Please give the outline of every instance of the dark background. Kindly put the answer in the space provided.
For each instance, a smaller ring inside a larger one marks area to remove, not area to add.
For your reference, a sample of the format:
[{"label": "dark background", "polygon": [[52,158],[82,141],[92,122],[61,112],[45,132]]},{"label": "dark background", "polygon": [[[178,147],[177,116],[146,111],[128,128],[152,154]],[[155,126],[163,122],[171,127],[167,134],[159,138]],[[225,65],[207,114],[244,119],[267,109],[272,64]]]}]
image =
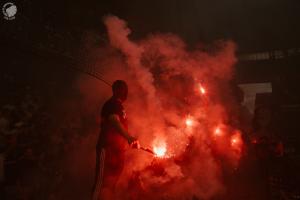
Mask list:
[{"label": "dark background", "polygon": [[[18,9],[16,19],[11,21],[1,18],[1,50],[6,52],[10,48],[14,51],[20,47],[32,57],[32,51],[49,56],[49,51],[53,51],[60,56],[73,55],[80,46],[79,42],[86,31],[90,30],[98,33],[100,42],[106,40],[105,28],[102,22],[102,17],[108,14],[113,14],[127,21],[133,31],[130,37],[134,39],[144,38],[148,33],[169,32],[179,35],[192,49],[196,44],[203,43],[208,44],[216,40],[227,39],[233,40],[238,46],[237,54],[242,55],[251,53],[281,50],[287,52],[291,49],[298,48],[297,55],[299,55],[300,37],[299,13],[300,5],[300,0],[246,0],[242,1],[234,0],[212,0],[208,1],[200,0],[189,0],[185,1],[173,0],[146,0],[140,1],[136,0],[126,1],[109,0],[87,1],[57,1],[18,0],[20,1],[10,1],[17,5]],[[245,63],[237,66],[239,82],[250,82],[254,79],[264,79],[259,76],[270,78],[272,72],[276,76],[284,71],[288,74],[291,68],[293,75],[297,70],[297,59],[286,61]],[[2,0],[1,5],[6,2]],[[35,50],[41,46],[42,49]],[[12,56],[16,57],[16,53]]]},{"label": "dark background", "polygon": [[16,30],[17,26],[24,26],[25,34],[32,33],[34,37],[43,38],[44,35],[39,32],[49,25],[56,32],[63,34],[63,31],[69,31],[76,35],[87,29],[92,29],[104,33],[104,29],[101,19],[103,15],[112,14],[128,21],[130,27],[134,31],[132,37],[137,38],[143,37],[152,32],[171,32],[177,34],[190,44],[193,45],[199,42],[209,42],[219,39],[232,39],[238,44],[240,52],[247,52],[289,48],[298,47],[300,42],[299,37],[300,29],[298,20],[299,20],[300,1],[296,0],[246,0],[242,1],[232,0],[212,0],[208,1],[200,0],[189,0],[185,1],[175,0],[146,0],[140,1],[136,0],[126,1],[115,0],[81,1],[57,1],[18,0],[20,1],[9,1],[15,3],[18,8],[17,18],[13,22],[2,19],[3,25],[2,31],[7,31],[7,29]]}]

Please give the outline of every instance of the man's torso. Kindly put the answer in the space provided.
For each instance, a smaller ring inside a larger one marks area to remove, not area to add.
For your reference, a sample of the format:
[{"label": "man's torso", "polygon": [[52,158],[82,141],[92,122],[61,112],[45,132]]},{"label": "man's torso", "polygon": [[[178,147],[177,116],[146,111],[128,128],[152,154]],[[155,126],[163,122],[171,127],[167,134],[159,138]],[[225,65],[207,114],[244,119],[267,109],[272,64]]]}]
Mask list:
[{"label": "man's torso", "polygon": [[118,132],[113,126],[108,117],[114,114],[118,116],[123,126],[127,129],[127,121],[126,114],[121,101],[112,97],[107,101],[105,103],[102,108],[101,113],[101,128],[99,137],[97,145],[97,148],[103,148],[114,151],[117,153],[122,153],[125,149],[127,144],[125,138],[119,133]]}]

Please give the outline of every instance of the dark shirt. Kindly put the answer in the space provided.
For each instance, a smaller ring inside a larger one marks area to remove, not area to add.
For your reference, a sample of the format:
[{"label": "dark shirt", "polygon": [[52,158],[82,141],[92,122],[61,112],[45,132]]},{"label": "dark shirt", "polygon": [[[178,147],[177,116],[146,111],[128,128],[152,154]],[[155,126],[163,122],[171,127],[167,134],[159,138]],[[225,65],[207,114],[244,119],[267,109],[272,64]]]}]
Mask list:
[{"label": "dark shirt", "polygon": [[109,120],[109,116],[113,114],[119,115],[118,116],[123,126],[127,129],[127,120],[125,111],[121,101],[113,97],[106,101],[102,108],[101,115],[101,128],[99,137],[97,145],[97,148],[104,148],[112,150],[117,152],[126,150],[125,149],[127,144],[127,142],[123,136],[114,128],[112,124]]}]

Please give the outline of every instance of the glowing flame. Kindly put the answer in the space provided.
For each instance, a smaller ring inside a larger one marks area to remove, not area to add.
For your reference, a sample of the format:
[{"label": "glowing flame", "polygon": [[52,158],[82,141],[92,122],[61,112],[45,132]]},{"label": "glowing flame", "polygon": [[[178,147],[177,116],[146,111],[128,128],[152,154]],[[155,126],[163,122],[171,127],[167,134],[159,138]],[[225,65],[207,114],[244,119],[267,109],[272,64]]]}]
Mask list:
[{"label": "glowing flame", "polygon": [[226,134],[226,130],[227,130],[225,125],[221,123],[222,124],[218,124],[215,128],[213,132],[214,136],[216,137],[220,137],[225,135]]},{"label": "glowing flame", "polygon": [[164,146],[160,147],[154,147],[154,152],[157,157],[164,157],[166,153],[166,147],[162,147]]},{"label": "glowing flame", "polygon": [[199,85],[199,89],[202,95],[203,93],[203,96],[206,92],[205,88],[200,84]]},{"label": "glowing flame", "polygon": [[193,126],[194,122],[193,119],[189,118],[188,117],[185,121],[186,126],[189,127]]},{"label": "glowing flame", "polygon": [[237,159],[241,159],[240,158],[242,154],[243,148],[243,142],[242,138],[241,133],[240,131],[235,131],[235,132],[231,137],[231,141],[230,139],[232,149],[234,153],[234,155]]},{"label": "glowing flame", "polygon": [[154,152],[156,157],[160,157],[161,158],[166,156],[167,149],[166,144],[165,142],[160,141],[156,141],[156,143],[157,144],[153,145],[153,152]]},{"label": "glowing flame", "polygon": [[236,132],[235,134],[231,136],[231,145],[233,146],[237,146],[235,147],[241,146],[243,142],[241,137],[241,133],[240,132]]},{"label": "glowing flame", "polygon": [[236,138],[232,138],[231,142],[233,144],[231,145],[237,144],[238,140]]},{"label": "glowing flame", "polygon": [[220,127],[217,127],[214,132],[216,136],[220,136],[222,133]]}]

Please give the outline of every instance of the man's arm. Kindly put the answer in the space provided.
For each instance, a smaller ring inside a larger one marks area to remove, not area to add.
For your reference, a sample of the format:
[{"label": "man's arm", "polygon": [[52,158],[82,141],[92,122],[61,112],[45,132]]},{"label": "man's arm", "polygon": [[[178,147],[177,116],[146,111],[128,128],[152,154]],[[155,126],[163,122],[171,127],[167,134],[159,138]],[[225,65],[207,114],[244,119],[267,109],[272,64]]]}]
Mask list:
[{"label": "man's arm", "polygon": [[136,138],[135,138],[129,134],[127,130],[125,128],[120,121],[119,116],[115,114],[111,114],[109,117],[109,121],[112,123],[113,127],[117,130],[119,134],[123,136],[128,142],[130,144],[134,143],[136,140],[137,142]]}]

